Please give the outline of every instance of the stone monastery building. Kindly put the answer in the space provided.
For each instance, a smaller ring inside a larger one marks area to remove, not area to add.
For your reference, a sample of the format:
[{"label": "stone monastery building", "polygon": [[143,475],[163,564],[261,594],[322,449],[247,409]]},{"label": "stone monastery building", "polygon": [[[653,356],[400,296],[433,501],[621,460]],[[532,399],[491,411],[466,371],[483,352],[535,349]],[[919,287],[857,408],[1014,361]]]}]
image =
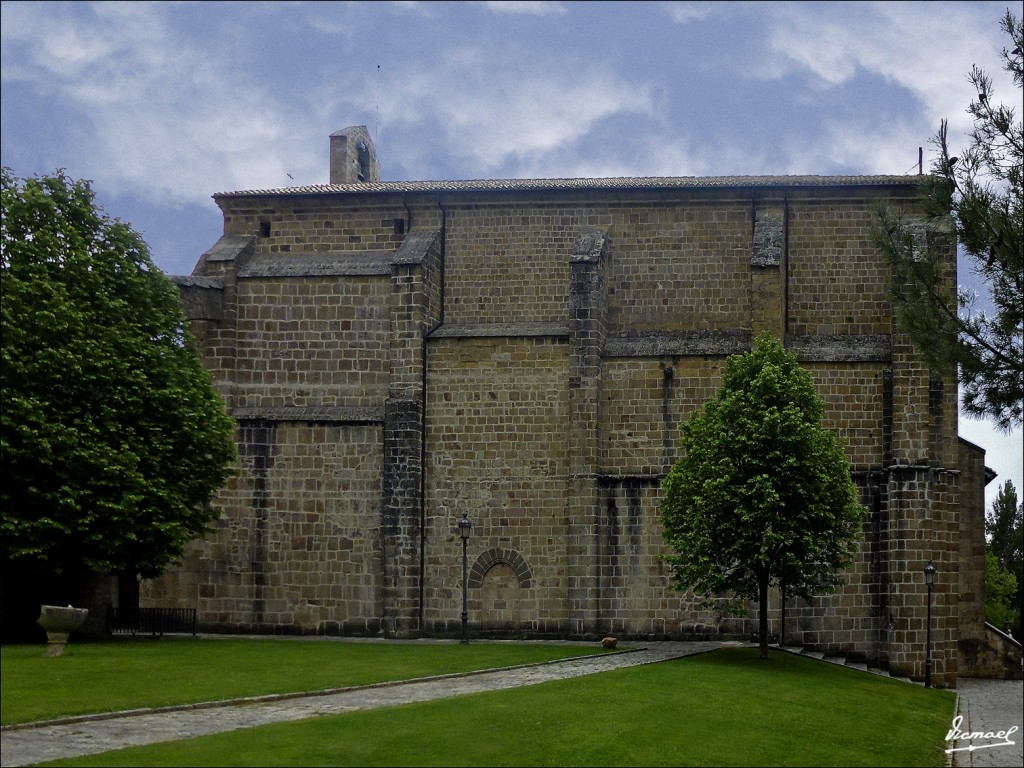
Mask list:
[{"label": "stone monastery building", "polygon": [[[456,521],[468,516],[469,626],[473,637],[749,638],[756,629],[756,604],[745,618],[731,617],[669,587],[657,514],[661,482],[678,455],[678,425],[717,390],[727,355],[748,351],[756,334],[771,330],[810,372],[827,404],[826,425],[841,435],[868,513],[858,554],[842,592],[810,602],[787,601],[785,640],[920,678],[924,675],[927,561],[939,569],[932,599],[933,680],[941,686],[974,667],[986,644],[982,600],[984,451],[958,439],[956,382],[930,374],[893,322],[887,264],[869,243],[875,205],[882,199],[913,206],[916,178],[907,176],[650,178],[381,182],[375,149],[365,127],[353,127],[331,135],[329,185],[219,193],[225,234],[178,283],[194,333],[237,427],[239,471],[215,500],[222,513],[215,532],[188,548],[181,567],[142,587],[142,605],[197,608],[200,627],[209,631],[459,637],[463,548]],[[783,631],[778,597],[772,599],[772,632]],[[949,265],[955,271],[955,247],[947,236]]]}]

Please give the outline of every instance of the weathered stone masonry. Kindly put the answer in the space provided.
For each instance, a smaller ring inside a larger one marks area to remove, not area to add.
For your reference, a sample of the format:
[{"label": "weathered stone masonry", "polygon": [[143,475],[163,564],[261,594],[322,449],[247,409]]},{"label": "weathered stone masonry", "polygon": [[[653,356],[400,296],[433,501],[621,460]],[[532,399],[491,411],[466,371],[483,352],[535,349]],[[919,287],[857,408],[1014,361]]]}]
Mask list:
[{"label": "weathered stone masonry", "polygon": [[[517,180],[470,182],[380,182],[372,142],[361,127],[333,134],[331,185],[216,194],[225,218],[224,235],[179,285],[205,360],[238,423],[239,473],[216,499],[222,515],[215,533],[191,547],[181,568],[143,587],[149,604],[195,606],[203,628],[225,631],[457,636],[461,609],[461,542],[454,522],[464,514],[471,518],[469,615],[473,633],[520,637],[639,637],[750,636],[757,610],[739,620],[668,589],[657,512],[661,481],[678,454],[678,425],[717,390],[727,355],[746,351],[762,329],[777,333],[810,371],[827,404],[826,425],[841,434],[868,512],[858,556],[843,592],[805,604],[787,600],[785,639],[879,663],[904,674],[923,676],[926,598],[922,567],[931,558],[940,569],[933,599],[933,677],[946,685],[956,678],[959,638],[983,636],[977,609],[980,549],[964,544],[965,531],[980,530],[983,452],[957,439],[956,383],[931,376],[892,321],[886,264],[869,243],[874,203],[881,199],[912,205],[915,179],[908,177],[780,177]],[[781,632],[781,612],[774,600],[771,627]],[[955,276],[955,248],[948,243],[948,263]]]}]

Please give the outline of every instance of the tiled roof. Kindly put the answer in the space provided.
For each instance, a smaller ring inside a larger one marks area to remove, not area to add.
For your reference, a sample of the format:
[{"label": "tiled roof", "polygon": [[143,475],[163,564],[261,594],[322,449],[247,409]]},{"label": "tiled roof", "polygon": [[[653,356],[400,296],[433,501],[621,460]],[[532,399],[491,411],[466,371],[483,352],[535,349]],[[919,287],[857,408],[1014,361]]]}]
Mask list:
[{"label": "tiled roof", "polygon": [[923,177],[911,175],[833,176],[791,175],[787,176],[654,177],[464,180],[438,181],[403,181],[313,185],[216,193],[214,197],[310,195],[374,193],[412,193],[510,191],[689,189],[700,188],[800,187],[875,186],[912,186],[920,182]]}]

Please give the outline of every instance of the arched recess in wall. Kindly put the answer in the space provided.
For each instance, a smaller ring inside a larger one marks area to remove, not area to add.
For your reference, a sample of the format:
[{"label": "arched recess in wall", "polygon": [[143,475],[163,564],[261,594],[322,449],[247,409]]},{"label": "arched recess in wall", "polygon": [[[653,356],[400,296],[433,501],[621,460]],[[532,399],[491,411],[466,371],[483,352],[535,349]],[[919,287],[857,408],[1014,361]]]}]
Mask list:
[{"label": "arched recess in wall", "polygon": [[492,548],[479,555],[473,564],[468,577],[468,587],[473,588],[478,588],[482,586],[486,575],[496,564],[502,563],[510,567],[517,577],[518,585],[524,589],[529,589],[532,584],[532,573],[526,560],[516,551],[504,549]]},{"label": "arched recess in wall", "polygon": [[520,554],[512,550],[492,549],[480,555],[474,563],[467,585],[476,589],[476,597],[479,602],[477,619],[485,630],[501,633],[515,633],[519,631],[526,617],[526,590],[532,585],[532,576],[529,566]]}]

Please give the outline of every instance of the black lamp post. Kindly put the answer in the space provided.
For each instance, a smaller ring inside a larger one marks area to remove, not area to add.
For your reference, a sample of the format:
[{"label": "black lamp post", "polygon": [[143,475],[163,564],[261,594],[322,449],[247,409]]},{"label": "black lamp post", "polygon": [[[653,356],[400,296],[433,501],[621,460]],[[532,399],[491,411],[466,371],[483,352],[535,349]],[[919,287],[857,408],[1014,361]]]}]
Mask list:
[{"label": "black lamp post", "polygon": [[467,566],[467,543],[471,532],[472,526],[468,518],[464,515],[458,522],[459,533],[461,537],[463,550],[462,555],[462,611],[461,616],[462,636],[461,643],[468,644],[469,640],[468,631],[467,588],[468,575]]},{"label": "black lamp post", "polygon": [[931,612],[932,592],[937,570],[930,559],[924,569],[924,574],[928,592],[927,613],[927,640],[925,668],[925,687],[930,688],[931,684],[932,657],[931,652]]}]

